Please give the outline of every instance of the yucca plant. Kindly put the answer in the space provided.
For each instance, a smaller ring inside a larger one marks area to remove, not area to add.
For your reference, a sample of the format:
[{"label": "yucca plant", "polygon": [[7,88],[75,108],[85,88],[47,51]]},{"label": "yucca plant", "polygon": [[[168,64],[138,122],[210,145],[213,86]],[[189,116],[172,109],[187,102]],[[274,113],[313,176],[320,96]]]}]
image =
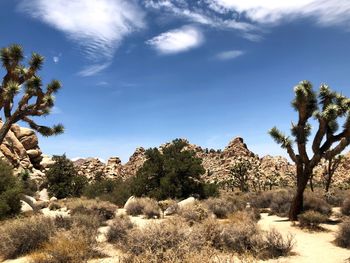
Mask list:
[{"label": "yucca plant", "polygon": [[24,57],[23,50],[20,45],[14,44],[0,50],[0,57],[3,67],[6,71],[0,87],[0,111],[2,111],[5,118],[3,125],[0,129],[0,144],[2,143],[11,127],[11,125],[19,121],[23,121],[29,124],[30,127],[44,136],[49,136],[63,133],[64,127],[60,124],[50,127],[39,125],[31,118],[34,117],[48,115],[54,106],[54,95],[61,87],[60,81],[54,80],[50,82],[44,90],[41,79],[37,74],[44,62],[44,57],[36,53],[32,53],[27,66],[23,65]]},{"label": "yucca plant", "polygon": [[[318,94],[313,90],[312,84],[308,81],[302,81],[294,88],[295,98],[291,104],[298,113],[298,123],[292,124],[291,133],[297,146],[297,154],[293,148],[293,141],[291,137],[285,135],[275,127],[268,132],[278,144],[287,151],[290,157],[296,165],[296,171],[297,190],[293,199],[289,214],[289,220],[297,221],[298,216],[303,210],[303,194],[307,184],[312,176],[314,167],[319,163],[322,158],[328,160],[333,158],[344,150],[350,143],[350,99],[339,93],[333,91],[326,85],[321,85]],[[306,146],[311,133],[311,127],[310,120],[313,116],[318,122],[318,129],[312,142],[312,156],[309,156]],[[339,119],[345,119],[342,129],[339,133]]]}]

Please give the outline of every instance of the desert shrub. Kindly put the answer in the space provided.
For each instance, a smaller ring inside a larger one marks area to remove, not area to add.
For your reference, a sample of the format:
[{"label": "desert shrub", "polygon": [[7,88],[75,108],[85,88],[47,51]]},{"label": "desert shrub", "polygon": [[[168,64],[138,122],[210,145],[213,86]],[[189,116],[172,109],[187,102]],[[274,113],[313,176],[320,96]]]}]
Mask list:
[{"label": "desert shrub", "polygon": [[12,168],[4,161],[0,159],[0,220],[6,218],[13,216],[17,214],[21,211],[21,204],[20,199],[22,190],[20,186],[20,182],[17,179],[13,174]]},{"label": "desert shrub", "polygon": [[128,214],[134,216],[145,214],[147,218],[152,218],[156,216],[159,217],[160,215],[160,209],[156,201],[150,198],[136,198],[129,202],[125,208],[127,213]]},{"label": "desert shrub", "polygon": [[19,256],[27,253],[39,248],[43,243],[47,242],[55,231],[54,225],[51,219],[40,216],[33,217],[13,220],[6,222],[0,226],[1,239],[0,237],[0,254],[4,259],[15,258]]},{"label": "desert shrub", "polygon": [[348,195],[349,197],[349,191],[337,189],[337,190],[334,191],[334,190],[328,192],[324,194],[324,197],[328,204],[329,204],[332,206],[341,206]]},{"label": "desert shrub", "polygon": [[125,242],[126,242],[127,235],[129,230],[133,228],[133,225],[128,216],[123,216],[125,217],[116,217],[110,225],[110,228],[107,234],[107,238],[108,242],[116,243]]},{"label": "desert shrub", "polygon": [[208,218],[208,213],[207,209],[198,202],[194,203],[196,204],[186,206],[180,209],[178,213],[178,214],[188,222],[191,224],[192,224],[195,222],[200,222],[207,218]]},{"label": "desert shrub", "polygon": [[245,208],[247,203],[245,199],[244,199],[240,196],[228,196],[230,197],[222,198],[210,198],[205,201],[206,206],[208,207],[209,211],[219,218],[227,218],[228,215],[236,211],[237,211],[241,210]]},{"label": "desert shrub", "polygon": [[256,223],[248,219],[245,221],[237,222],[234,224],[228,224],[224,226],[223,230],[220,235],[221,246],[225,249],[231,251],[238,253],[244,253],[248,252],[248,251],[254,255],[256,255],[260,248],[262,240],[262,236],[260,231]]},{"label": "desert shrub", "polygon": [[60,204],[57,202],[53,202],[49,204],[48,208],[51,210],[58,210],[62,208]]},{"label": "desert shrub", "polygon": [[310,194],[306,194],[304,198],[304,210],[311,210],[316,211],[324,215],[330,216],[328,215],[330,215],[332,211],[332,207],[323,199],[314,195]]},{"label": "desert shrub", "polygon": [[78,174],[76,170],[72,161],[67,158],[64,154],[63,156],[55,156],[51,159],[56,162],[52,165],[51,165],[49,169],[46,173],[46,178],[48,187],[48,191],[50,195],[58,198],[75,197],[79,197],[82,193],[84,188],[87,183],[87,178]]},{"label": "desert shrub", "polygon": [[177,248],[179,255],[184,255],[189,251],[180,248],[185,243],[188,231],[188,227],[178,220],[169,220],[169,221],[156,224],[151,224],[144,228],[135,228],[131,230],[129,234],[127,239],[126,246],[124,249],[134,255],[140,255],[148,251],[155,254],[159,260],[163,260],[163,256],[169,249]]},{"label": "desert shrub", "polygon": [[336,235],[336,239],[335,241],[338,246],[346,248],[350,248],[350,221],[349,219],[340,224],[338,231]]},{"label": "desert shrub", "polygon": [[263,248],[261,252],[260,253],[260,258],[266,259],[273,258],[277,258],[282,256],[286,256],[290,254],[293,248],[295,243],[294,238],[292,235],[288,235],[285,239],[278,231],[273,228],[264,234]]},{"label": "desert shrub", "polygon": [[253,196],[251,200],[251,204],[253,207],[260,208],[269,208],[271,204],[272,198],[273,200],[273,194],[277,191],[271,191],[273,190],[269,191],[262,192],[258,195]]},{"label": "desert shrub", "polygon": [[117,206],[111,203],[104,201],[95,200],[77,199],[69,199],[64,202],[64,205],[68,207],[67,208],[71,210],[71,215],[81,214],[86,215],[95,216],[99,217],[101,222],[114,218],[117,207]]},{"label": "desert shrub", "polygon": [[272,198],[270,204],[270,208],[272,213],[281,216],[286,216],[288,213],[290,208],[292,197],[293,197],[291,192],[287,190],[280,190],[278,191],[277,191],[272,194]]},{"label": "desert shrub", "polygon": [[23,192],[23,194],[31,196],[34,196],[35,192],[39,191],[38,190],[38,186],[36,182],[30,179],[30,174],[28,170],[24,170],[19,174],[20,182],[22,186]]},{"label": "desert shrub", "polygon": [[341,207],[341,211],[343,215],[345,215],[350,216],[350,197],[349,197],[345,199]]},{"label": "desert shrub", "polygon": [[75,231],[76,232],[60,232],[42,247],[39,251],[30,256],[33,263],[61,263],[63,262],[68,263],[85,262],[89,259],[94,258],[98,253],[94,249],[92,240],[86,237],[85,235]]},{"label": "desert shrub", "polygon": [[54,217],[54,223],[55,227],[59,229],[63,229],[67,230],[71,228],[73,224],[73,218],[69,216],[63,216],[59,215],[59,216]]},{"label": "desert shrub", "polygon": [[145,203],[143,210],[143,213],[146,217],[150,219],[151,218],[159,218],[160,216],[160,208],[157,202],[156,201],[152,199]]},{"label": "desert shrub", "polygon": [[328,219],[328,216],[324,215],[319,212],[311,210],[309,210],[303,213],[298,216],[299,224],[302,228],[303,227],[314,229],[317,229],[321,223],[325,223]]},{"label": "desert shrub", "polygon": [[141,215],[145,206],[146,201],[142,198],[135,198],[127,204],[125,208],[128,215],[137,216],[137,215]]}]

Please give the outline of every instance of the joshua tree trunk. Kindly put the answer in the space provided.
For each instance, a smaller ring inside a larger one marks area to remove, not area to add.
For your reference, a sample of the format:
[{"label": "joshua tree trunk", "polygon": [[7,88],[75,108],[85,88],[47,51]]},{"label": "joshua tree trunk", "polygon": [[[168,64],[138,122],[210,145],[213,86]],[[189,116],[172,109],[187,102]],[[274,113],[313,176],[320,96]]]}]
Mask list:
[{"label": "joshua tree trunk", "polygon": [[303,210],[303,195],[308,182],[312,173],[308,170],[305,170],[301,168],[303,167],[298,167],[297,172],[297,188],[296,193],[292,201],[291,207],[289,213],[289,220],[294,221],[298,220],[298,216]]},{"label": "joshua tree trunk", "polygon": [[13,123],[12,118],[11,118],[7,120],[6,121],[0,129],[0,145],[1,145],[10,129],[11,129],[11,127]]}]

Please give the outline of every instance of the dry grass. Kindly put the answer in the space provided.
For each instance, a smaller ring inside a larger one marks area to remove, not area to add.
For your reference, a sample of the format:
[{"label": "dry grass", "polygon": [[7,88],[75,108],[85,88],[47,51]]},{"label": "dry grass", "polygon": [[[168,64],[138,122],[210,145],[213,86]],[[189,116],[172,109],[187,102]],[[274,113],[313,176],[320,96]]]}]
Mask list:
[{"label": "dry grass", "polygon": [[1,237],[0,240],[0,255],[5,259],[15,258],[25,254],[39,248],[42,244],[48,241],[55,231],[55,227],[51,219],[40,216],[34,216],[29,218],[17,219],[5,222],[0,228]]}]

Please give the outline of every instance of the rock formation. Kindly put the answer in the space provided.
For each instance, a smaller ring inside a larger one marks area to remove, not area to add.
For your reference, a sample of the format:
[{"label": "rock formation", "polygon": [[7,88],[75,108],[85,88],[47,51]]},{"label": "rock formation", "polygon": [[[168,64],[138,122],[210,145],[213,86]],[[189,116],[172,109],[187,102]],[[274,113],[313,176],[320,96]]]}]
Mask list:
[{"label": "rock formation", "polygon": [[[41,162],[43,158],[42,153],[39,147],[38,142],[38,138],[33,130],[14,124],[11,128],[6,137],[4,141],[0,146],[0,157],[6,160],[13,165],[16,169],[23,169],[31,171],[37,171],[38,174],[40,169],[42,169]],[[3,124],[0,120],[0,128]]]},{"label": "rock formation", "polygon": [[[249,150],[243,139],[239,137],[229,142],[224,150],[204,149],[202,147],[192,144],[185,140],[188,144],[187,149],[195,151],[197,156],[202,158],[204,167],[206,171],[202,178],[210,182],[219,182],[227,178],[230,174],[230,169],[238,156],[257,158],[259,161],[261,170],[265,173],[265,176],[277,176],[277,181],[282,185],[294,185],[295,181],[295,166],[289,162],[286,158],[279,156],[265,156],[259,159],[259,157]],[[133,153],[128,162],[123,165],[118,157],[113,157],[108,160],[106,164],[95,158],[82,159],[75,162],[80,174],[83,174],[89,178],[94,178],[96,172],[103,172],[109,178],[120,178],[125,179],[136,175],[137,170],[142,166],[146,159],[144,148],[140,147]],[[347,179],[350,187],[350,152],[340,166],[334,177],[335,185],[341,185]],[[321,166],[315,169],[315,179],[320,177],[320,171],[323,171]],[[171,143],[166,143],[158,147],[160,152]]]}]

